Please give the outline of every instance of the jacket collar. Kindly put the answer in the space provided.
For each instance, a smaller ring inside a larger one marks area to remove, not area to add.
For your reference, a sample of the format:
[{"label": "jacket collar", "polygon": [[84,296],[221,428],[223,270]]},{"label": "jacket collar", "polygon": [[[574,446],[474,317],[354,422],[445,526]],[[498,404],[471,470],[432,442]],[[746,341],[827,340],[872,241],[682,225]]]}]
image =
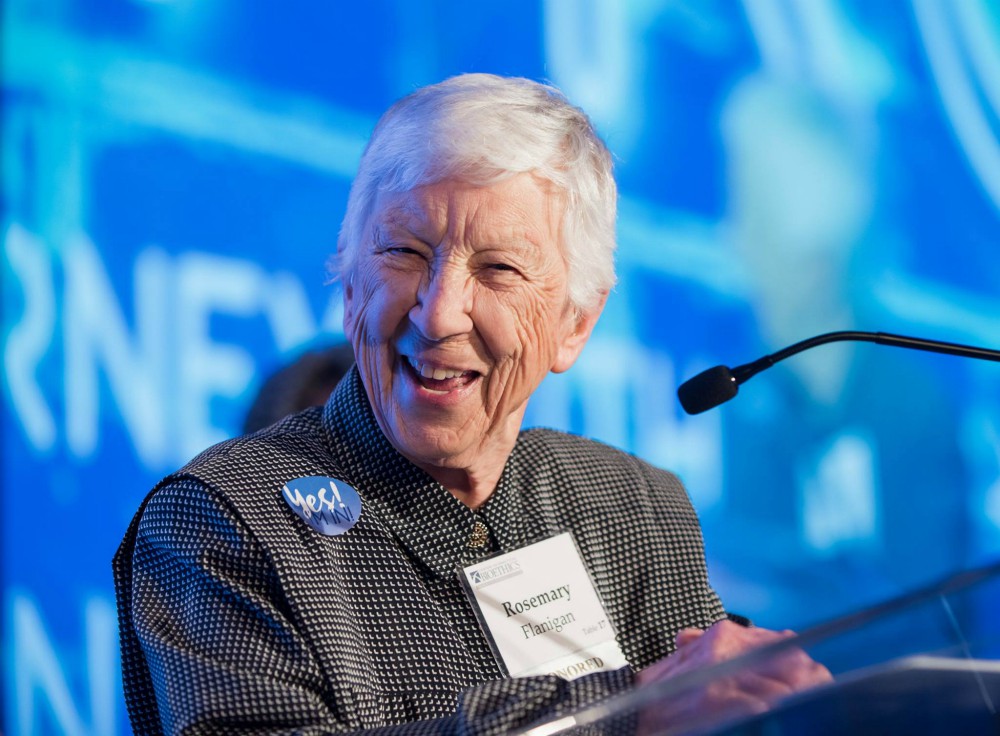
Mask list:
[{"label": "jacket collar", "polygon": [[406,549],[438,577],[452,577],[458,567],[471,564],[488,555],[488,550],[469,549],[468,543],[477,520],[485,522],[495,543],[491,550],[507,552],[525,545],[529,534],[522,506],[522,483],[517,447],[508,459],[496,489],[487,502],[476,513],[463,504],[439,483],[396,451],[377,424],[358,370],[355,366],[335,389],[324,409],[323,424],[328,436],[331,453],[344,472],[343,480],[355,488],[368,508],[362,513],[374,514]]}]

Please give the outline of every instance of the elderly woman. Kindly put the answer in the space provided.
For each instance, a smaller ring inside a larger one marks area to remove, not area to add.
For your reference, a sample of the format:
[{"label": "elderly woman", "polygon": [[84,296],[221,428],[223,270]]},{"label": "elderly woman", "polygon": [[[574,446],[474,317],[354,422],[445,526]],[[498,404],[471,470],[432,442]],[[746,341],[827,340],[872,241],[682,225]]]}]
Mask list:
[{"label": "elderly woman", "polygon": [[[326,733],[394,727],[415,732],[502,733],[626,689],[637,680],[654,680],[738,653],[784,635],[722,622],[727,616],[708,583],[698,522],[677,478],[610,447],[554,431],[520,431],[527,401],[547,373],[569,370],[586,343],[612,286],[616,193],[609,154],[584,114],[553,89],[527,80],[468,74],[418,91],[392,106],[376,127],[352,187],[334,266],[343,284],[346,331],[358,362],[324,407],[306,411],[260,432],[211,448],[153,490],[134,520],[115,560],[126,696],[135,733]],[[803,657],[771,672],[734,683],[725,699],[756,711],[789,691],[824,679],[823,670]],[[600,652],[567,668],[547,661],[518,673],[511,662],[530,659],[551,644],[570,663],[574,620],[586,608],[597,622],[587,632],[607,630]],[[505,599],[491,609],[487,594],[468,585],[488,573]],[[574,610],[522,622],[527,610],[557,600]],[[540,594],[527,580],[581,574]],[[558,553],[534,546],[558,538],[573,540]],[[707,692],[688,701],[690,708],[714,707]],[[504,636],[505,618],[517,622],[523,635]]]}]

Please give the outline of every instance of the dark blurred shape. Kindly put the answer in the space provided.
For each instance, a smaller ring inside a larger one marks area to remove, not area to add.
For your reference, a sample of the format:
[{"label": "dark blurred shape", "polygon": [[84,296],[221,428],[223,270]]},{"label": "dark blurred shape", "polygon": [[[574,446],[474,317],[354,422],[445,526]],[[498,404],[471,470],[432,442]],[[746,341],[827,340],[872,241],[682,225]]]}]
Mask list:
[{"label": "dark blurred shape", "polygon": [[354,364],[354,354],[351,345],[344,343],[321,349],[307,351],[291,363],[277,370],[264,381],[246,416],[242,429],[243,433],[250,433],[268,426],[289,415],[310,407],[324,404],[335,386]]}]

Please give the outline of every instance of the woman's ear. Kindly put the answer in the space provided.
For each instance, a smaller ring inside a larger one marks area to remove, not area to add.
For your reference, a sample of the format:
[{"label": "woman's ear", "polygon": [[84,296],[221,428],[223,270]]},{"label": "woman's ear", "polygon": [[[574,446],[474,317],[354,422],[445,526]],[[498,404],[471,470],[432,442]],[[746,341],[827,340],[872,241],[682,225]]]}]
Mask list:
[{"label": "woman's ear", "polygon": [[560,373],[566,371],[573,365],[585,346],[604,308],[608,295],[605,291],[596,305],[585,310],[571,307],[566,319],[565,333],[561,339],[551,371],[555,373]]}]

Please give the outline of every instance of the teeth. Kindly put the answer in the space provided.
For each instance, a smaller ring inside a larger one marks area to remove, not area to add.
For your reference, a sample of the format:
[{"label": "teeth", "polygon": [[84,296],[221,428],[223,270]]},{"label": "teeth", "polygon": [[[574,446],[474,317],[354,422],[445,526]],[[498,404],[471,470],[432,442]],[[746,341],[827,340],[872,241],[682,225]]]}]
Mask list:
[{"label": "teeth", "polygon": [[445,380],[463,375],[465,371],[450,370],[442,368],[436,368],[427,364],[416,363],[412,358],[407,357],[408,361],[415,371],[425,378],[431,378],[435,380]]}]

